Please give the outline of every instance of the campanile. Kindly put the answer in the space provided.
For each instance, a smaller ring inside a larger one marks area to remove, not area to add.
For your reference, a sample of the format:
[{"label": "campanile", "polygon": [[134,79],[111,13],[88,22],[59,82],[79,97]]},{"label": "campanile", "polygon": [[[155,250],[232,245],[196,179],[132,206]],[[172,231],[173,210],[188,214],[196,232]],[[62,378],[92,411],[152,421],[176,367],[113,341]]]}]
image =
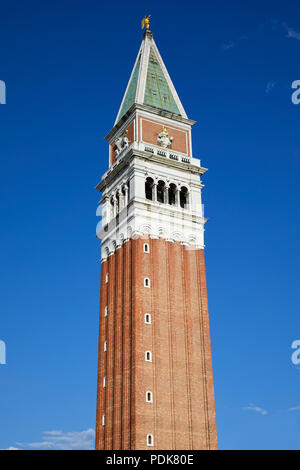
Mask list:
[{"label": "campanile", "polygon": [[101,240],[101,281],[96,436],[96,449],[139,449],[217,449],[217,439],[204,253],[204,219],[201,195],[203,185],[200,179],[206,170],[192,153],[191,129],[195,122],[188,118],[155,43],[149,24],[145,20],[145,32],[114,126],[106,137],[109,147],[109,167],[96,188],[102,193],[102,228],[98,236]]}]

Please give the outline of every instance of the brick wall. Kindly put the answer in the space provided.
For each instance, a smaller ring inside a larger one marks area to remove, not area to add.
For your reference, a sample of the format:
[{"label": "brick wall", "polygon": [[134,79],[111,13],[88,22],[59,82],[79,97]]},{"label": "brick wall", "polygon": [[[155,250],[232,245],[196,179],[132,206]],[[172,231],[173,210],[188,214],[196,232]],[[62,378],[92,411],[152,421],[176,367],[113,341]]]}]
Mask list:
[{"label": "brick wall", "polygon": [[[96,449],[147,449],[146,437],[149,432],[154,436],[154,449],[217,449],[217,441],[208,313],[207,303],[204,254],[203,250],[191,250],[177,242],[171,243],[161,239],[138,238],[129,240],[102,264],[101,283],[99,353],[96,438]],[[153,403],[146,403],[146,393],[149,389],[153,395]],[[152,362],[145,362],[146,350],[152,351]],[[151,325],[145,324],[145,313],[151,314]],[[149,243],[150,253],[143,253],[143,243]],[[144,287],[144,277],[150,278],[151,288]],[[104,309],[108,304],[108,316],[104,317]],[[105,426],[101,426],[104,412],[106,416]],[[105,283],[106,272],[109,272],[109,282]],[[103,388],[103,376],[106,376],[106,388]],[[107,343],[107,352],[103,352],[105,339]]]}]

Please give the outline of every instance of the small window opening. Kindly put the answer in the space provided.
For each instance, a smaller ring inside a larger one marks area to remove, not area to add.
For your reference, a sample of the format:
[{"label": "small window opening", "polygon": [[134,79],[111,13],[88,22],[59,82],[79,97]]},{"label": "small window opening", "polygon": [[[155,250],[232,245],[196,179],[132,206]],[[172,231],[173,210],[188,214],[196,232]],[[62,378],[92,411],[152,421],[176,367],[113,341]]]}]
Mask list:
[{"label": "small window opening", "polygon": [[145,316],[145,324],[151,324],[151,315],[148,313],[146,313]]},{"label": "small window opening", "polygon": [[106,376],[104,376],[103,379],[103,388],[107,387],[106,386]]},{"label": "small window opening", "polygon": [[146,243],[144,245],[144,251],[145,253],[149,253],[150,249],[149,251],[149,245],[150,244]]},{"label": "small window opening", "polygon": [[147,391],[146,394],[146,402],[148,403],[152,403],[153,401],[152,397],[152,393],[151,391]]},{"label": "small window opening", "polygon": [[147,446],[152,446],[154,445],[154,441],[153,436],[152,434],[148,434],[146,440]]},{"label": "small window opening", "polygon": [[145,360],[148,362],[152,362],[152,355],[151,351],[146,351],[145,354]]},{"label": "small window opening", "polygon": [[108,351],[107,350],[107,341],[104,341],[104,352]]},{"label": "small window opening", "polygon": [[104,315],[107,316],[108,316],[108,306],[105,307],[105,311]]},{"label": "small window opening", "polygon": [[149,278],[145,278],[144,281],[144,287],[150,288],[150,279]]},{"label": "small window opening", "polygon": [[109,277],[109,273],[106,273],[105,282],[108,283]]},{"label": "small window opening", "polygon": [[102,426],[105,426],[105,414],[103,414],[102,419]]}]

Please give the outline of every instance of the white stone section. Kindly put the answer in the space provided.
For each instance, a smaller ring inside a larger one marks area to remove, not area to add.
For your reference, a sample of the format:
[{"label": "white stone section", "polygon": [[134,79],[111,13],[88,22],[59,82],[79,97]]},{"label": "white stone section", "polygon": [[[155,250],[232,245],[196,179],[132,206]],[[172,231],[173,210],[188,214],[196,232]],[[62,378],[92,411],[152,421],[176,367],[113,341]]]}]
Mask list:
[{"label": "white stone section", "polygon": [[[103,261],[130,238],[145,236],[156,238],[160,237],[170,242],[178,241],[192,249],[204,248],[204,228],[205,220],[202,207],[201,192],[203,186],[200,180],[200,173],[205,171],[200,165],[200,160],[191,157],[186,164],[182,159],[182,155],[176,152],[156,146],[149,146],[140,142],[132,144],[103,177],[102,184],[108,181],[112,170],[116,173],[111,182],[106,184],[101,202],[103,206],[103,222],[101,232],[97,235],[102,241],[101,245],[102,249],[101,260]],[[128,165],[118,174],[118,165],[131,149],[134,153]],[[161,180],[165,186],[164,196],[165,202],[158,202],[156,196],[157,186]],[[153,179],[152,200],[146,199],[145,186],[147,178]],[[168,202],[168,189],[171,185],[176,188],[175,202],[172,206]],[[184,187],[187,191],[187,203],[185,208],[180,207],[180,190]],[[158,152],[163,150],[167,155],[161,156]],[[153,149],[153,153],[146,150],[148,147]],[[172,155],[177,156],[177,160],[172,159]],[[134,149],[138,151],[135,155]]]}]

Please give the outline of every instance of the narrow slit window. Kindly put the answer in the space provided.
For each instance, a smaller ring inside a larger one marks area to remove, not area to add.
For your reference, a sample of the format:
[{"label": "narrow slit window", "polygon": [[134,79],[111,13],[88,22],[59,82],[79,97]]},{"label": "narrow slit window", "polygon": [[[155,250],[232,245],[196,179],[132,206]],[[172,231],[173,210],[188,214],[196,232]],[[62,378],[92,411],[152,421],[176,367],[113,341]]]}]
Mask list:
[{"label": "narrow slit window", "polygon": [[153,446],[154,444],[154,439],[152,434],[147,434],[146,440],[147,446]]},{"label": "narrow slit window", "polygon": [[107,341],[104,341],[104,352],[108,351],[107,350]]},{"label": "narrow slit window", "polygon": [[144,287],[149,288],[150,288],[150,279],[148,278],[144,278]]},{"label": "narrow slit window", "polygon": [[106,376],[104,376],[103,379],[103,388],[107,387],[106,386]]},{"label": "narrow slit window", "polygon": [[148,362],[152,362],[152,355],[151,351],[146,351],[145,354],[145,361]]},{"label": "narrow slit window", "polygon": [[108,306],[105,307],[105,311],[104,315],[107,316],[108,316]]},{"label": "narrow slit window", "polygon": [[149,245],[148,243],[144,243],[144,253],[149,253],[150,252]]},{"label": "narrow slit window", "polygon": [[153,402],[152,393],[151,391],[147,391],[146,394],[146,401],[147,403],[151,403]]},{"label": "narrow slit window", "polygon": [[105,282],[108,283],[109,277],[109,273],[106,273]]},{"label": "narrow slit window", "polygon": [[105,426],[105,414],[103,414],[102,419],[102,426]]},{"label": "narrow slit window", "polygon": [[151,315],[148,313],[146,313],[145,316],[145,324],[151,324]]}]

